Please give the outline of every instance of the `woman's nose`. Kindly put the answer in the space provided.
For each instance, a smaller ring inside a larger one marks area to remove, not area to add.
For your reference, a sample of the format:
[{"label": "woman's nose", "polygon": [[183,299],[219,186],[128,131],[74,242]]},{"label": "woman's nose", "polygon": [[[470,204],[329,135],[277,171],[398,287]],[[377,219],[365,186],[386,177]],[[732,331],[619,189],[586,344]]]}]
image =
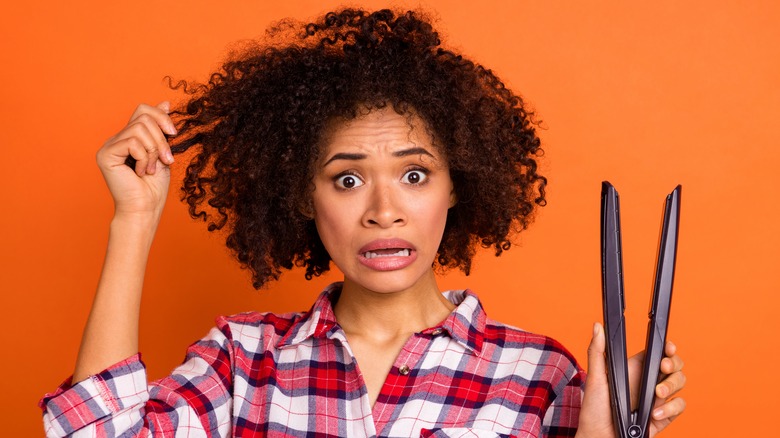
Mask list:
[{"label": "woman's nose", "polygon": [[388,228],[397,225],[402,225],[406,223],[406,218],[400,197],[389,185],[382,184],[375,187],[371,191],[362,220],[364,226],[378,226],[382,228]]}]

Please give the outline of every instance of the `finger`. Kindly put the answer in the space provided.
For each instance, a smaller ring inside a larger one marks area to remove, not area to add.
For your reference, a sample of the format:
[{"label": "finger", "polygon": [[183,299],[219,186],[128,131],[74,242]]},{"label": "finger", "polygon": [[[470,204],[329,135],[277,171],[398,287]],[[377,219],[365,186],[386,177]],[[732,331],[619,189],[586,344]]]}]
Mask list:
[{"label": "finger", "polygon": [[682,370],[684,365],[683,359],[679,356],[675,355],[674,356],[668,357],[663,358],[661,362],[660,371],[664,374],[671,374]]},{"label": "finger", "polygon": [[670,400],[661,406],[654,409],[652,415],[654,420],[658,421],[661,420],[671,420],[683,413],[686,407],[686,401],[682,398],[676,398],[671,400]]},{"label": "finger", "polygon": [[156,108],[160,109],[166,113],[167,115],[170,111],[170,102],[168,101],[162,101],[156,105]]},{"label": "finger", "polygon": [[141,140],[135,136],[123,138],[116,141],[114,145],[118,150],[125,151],[121,154],[125,157],[130,156],[136,160],[134,171],[140,177],[145,175],[149,164],[149,155]]},{"label": "finger", "polygon": [[147,153],[145,174],[155,174],[156,168],[157,160],[161,153],[161,149],[168,149],[169,147],[158,127],[149,119],[146,124],[142,121],[149,118],[142,115],[117,135],[113,142],[133,138],[137,139]]},{"label": "finger", "polygon": [[142,114],[130,124],[134,125],[141,124],[145,127],[146,132],[148,132],[154,144],[159,157],[162,162],[168,165],[173,163],[174,159],[168,142],[156,121],[149,114]]},{"label": "finger", "polygon": [[603,327],[600,323],[595,323],[593,327],[593,336],[588,348],[588,377],[592,376],[601,379],[603,379],[606,374],[605,347],[605,339]]},{"label": "finger", "polygon": [[660,383],[656,387],[656,395],[660,398],[665,399],[679,392],[685,385],[687,378],[683,372],[679,371],[669,375]]},{"label": "finger", "polygon": [[169,102],[163,102],[156,106],[152,106],[145,104],[140,104],[131,116],[128,123],[132,122],[143,114],[147,114],[153,118],[162,131],[169,135],[176,135],[177,131],[172,120],[168,114],[169,106]]},{"label": "finger", "polygon": [[673,342],[669,341],[667,341],[665,347],[665,355],[670,357],[675,355],[677,351],[677,347],[676,346]]},{"label": "finger", "polygon": [[97,164],[103,172],[119,166],[128,166],[139,176],[145,175],[148,164],[146,151],[141,142],[137,137],[130,137],[122,138],[118,137],[113,137],[97,152],[96,156]]}]

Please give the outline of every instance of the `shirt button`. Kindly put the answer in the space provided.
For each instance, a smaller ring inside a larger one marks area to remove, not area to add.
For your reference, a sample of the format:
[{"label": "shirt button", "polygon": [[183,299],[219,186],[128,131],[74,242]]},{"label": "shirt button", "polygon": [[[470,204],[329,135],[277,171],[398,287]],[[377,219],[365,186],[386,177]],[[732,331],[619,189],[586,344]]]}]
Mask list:
[{"label": "shirt button", "polygon": [[410,370],[411,369],[407,366],[409,365],[402,365],[399,369],[399,373],[404,376],[409,374]]},{"label": "shirt button", "polygon": [[440,328],[436,328],[430,333],[434,336],[438,336],[439,335],[444,331]]}]

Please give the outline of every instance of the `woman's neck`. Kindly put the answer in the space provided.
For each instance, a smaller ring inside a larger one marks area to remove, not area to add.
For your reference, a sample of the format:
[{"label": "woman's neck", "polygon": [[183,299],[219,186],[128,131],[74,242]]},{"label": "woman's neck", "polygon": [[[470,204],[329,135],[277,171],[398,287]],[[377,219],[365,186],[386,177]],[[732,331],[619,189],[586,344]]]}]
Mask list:
[{"label": "woman's neck", "polygon": [[358,284],[345,279],[343,288],[334,309],[337,320],[347,335],[367,336],[379,341],[400,337],[407,338],[411,334],[433,326],[439,323],[449,315],[455,306],[444,297],[439,290],[432,271],[429,276],[422,279],[410,289],[389,293],[379,293],[367,289]]}]

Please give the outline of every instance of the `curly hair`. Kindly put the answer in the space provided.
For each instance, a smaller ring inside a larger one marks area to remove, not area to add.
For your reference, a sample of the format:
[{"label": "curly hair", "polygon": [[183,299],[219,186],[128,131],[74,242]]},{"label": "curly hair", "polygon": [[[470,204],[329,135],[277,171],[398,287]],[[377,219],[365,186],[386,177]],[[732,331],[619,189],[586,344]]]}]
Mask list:
[{"label": "curly hair", "polygon": [[510,237],[530,225],[536,205],[545,205],[546,178],[538,174],[535,157],[542,155],[533,114],[519,96],[510,91],[492,71],[441,46],[440,37],[422,13],[342,9],[310,23],[281,22],[270,34],[271,41],[235,53],[205,84],[181,82],[172,86],[190,94],[188,102],[174,113],[180,133],[171,148],[177,153],[193,148],[193,157],[187,168],[182,188],[191,216],[209,222],[209,232],[227,227],[226,243],[243,267],[250,268],[255,289],[280,276],[282,268],[305,267],[307,280],[328,271],[331,260],[316,231],[314,221],[301,212],[301,206],[310,203],[314,166],[319,156],[319,139],[331,120],[356,118],[364,109],[391,107],[400,115],[414,114],[423,120],[448,162],[458,203],[450,209],[435,263],[441,268],[460,268],[468,275],[477,246],[493,247],[497,256],[511,247]]}]

